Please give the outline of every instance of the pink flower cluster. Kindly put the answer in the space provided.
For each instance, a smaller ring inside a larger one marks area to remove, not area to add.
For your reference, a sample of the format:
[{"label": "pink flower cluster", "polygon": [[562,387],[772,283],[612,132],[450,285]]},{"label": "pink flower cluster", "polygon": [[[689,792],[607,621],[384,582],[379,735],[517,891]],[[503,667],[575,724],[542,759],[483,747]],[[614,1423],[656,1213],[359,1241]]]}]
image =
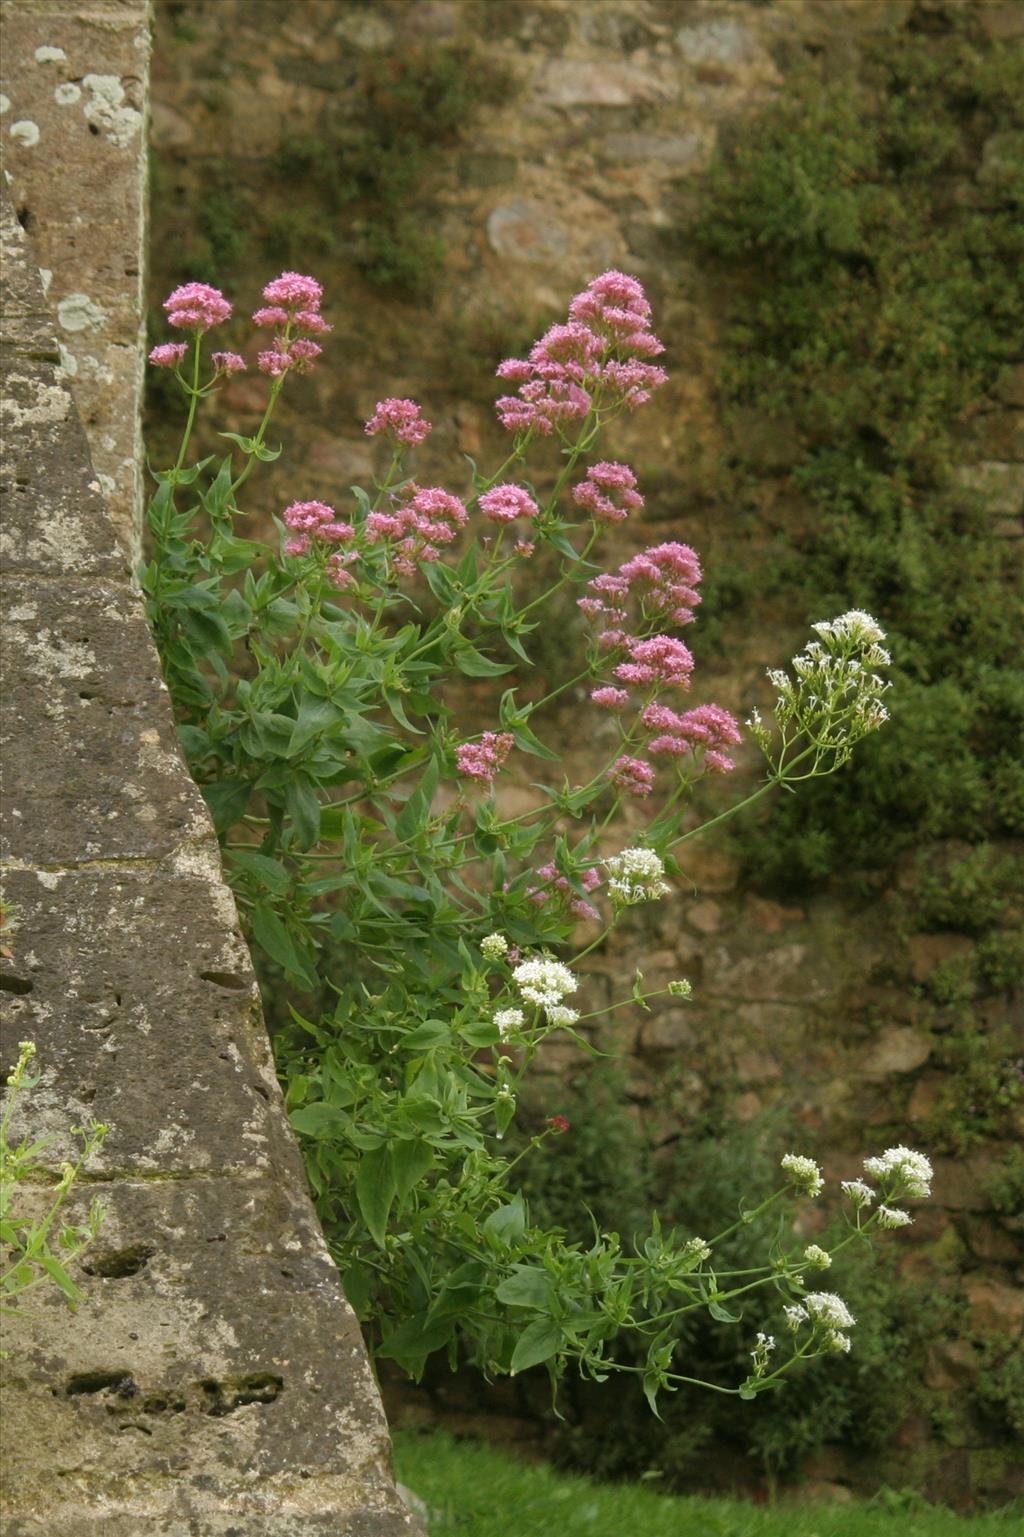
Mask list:
[{"label": "pink flower cluster", "polygon": [[230,318],[233,306],[218,289],[203,283],[193,282],[177,287],[166,299],[163,306],[167,314],[169,324],[176,327],[205,332]]},{"label": "pink flower cluster", "polygon": [[620,566],[617,574],[603,573],[588,583],[590,596],[578,600],[578,606],[589,618],[599,619],[614,632],[625,621],[630,600],[638,607],[642,616],[664,618],[681,627],[693,620],[693,609],[701,600],[697,588],[703,576],[699,558],[689,546],[670,541],[641,552]]},{"label": "pink flower cluster", "polygon": [[225,351],[216,351],[211,354],[212,361],[218,372],[229,376],[246,370],[246,364],[244,358],[237,353]]},{"label": "pink flower cluster", "polygon": [[514,736],[510,733],[484,732],[479,743],[466,743],[456,749],[457,768],[460,773],[489,787],[508,756],[514,744]]},{"label": "pink flower cluster", "polygon": [[662,369],[645,360],[662,353],[664,347],[650,329],[650,306],[637,279],[611,270],[596,278],[571,301],[568,323],[551,327],[532,349],[527,359],[506,359],[497,370],[498,377],[518,386],[517,394],[500,397],[496,407],[503,426],[516,432],[535,431],[546,436],[565,422],[586,417],[597,400],[605,410],[639,407],[668,377]]},{"label": "pink flower cluster", "polygon": [[638,492],[635,474],[628,466],[615,462],[600,462],[589,469],[587,478],[573,488],[572,495],[576,504],[590,512],[599,522],[618,523],[626,519],[630,512],[639,511],[644,505],[644,497]]},{"label": "pink flower cluster", "polygon": [[628,756],[621,756],[613,766],[610,772],[611,782],[618,788],[640,799],[647,799],[652,791],[655,779],[655,771],[652,765],[643,760]]},{"label": "pink flower cluster", "polygon": [[177,367],[185,356],[189,346],[185,343],[164,343],[153,348],[149,355],[149,362],[157,367]]},{"label": "pink flower cluster", "polygon": [[614,676],[621,682],[634,685],[662,684],[687,688],[694,663],[692,655],[683,642],[666,635],[655,635],[642,640],[627,637],[625,645],[629,660],[614,667]]},{"label": "pink flower cluster", "polygon": [[532,519],[538,517],[540,509],[532,497],[521,487],[503,483],[494,487],[479,498],[479,507],[484,516],[495,523],[510,524],[520,517]]},{"label": "pink flower cluster", "polygon": [[646,750],[653,756],[682,757],[698,747],[704,749],[704,764],[711,772],[726,773],[734,770],[735,762],[720,748],[740,743],[741,735],[737,721],[729,712],[714,704],[697,706],[681,715],[662,705],[652,703],[642,712],[641,719],[646,728],[660,733],[647,744]]},{"label": "pink flower cluster", "polygon": [[412,399],[391,397],[385,400],[377,402],[375,414],[365,423],[364,430],[367,435],[386,433],[394,443],[409,446],[417,446],[423,442],[432,429],[432,424],[423,418],[421,407]]},{"label": "pink flower cluster", "polygon": [[[546,883],[543,888],[533,887],[528,888],[529,901],[537,905],[544,905],[554,897],[563,901],[570,912],[578,918],[595,920],[599,919],[599,912],[575,892],[568,879],[560,874],[554,861],[537,868],[537,875]],[[603,882],[600,868],[592,867],[579,872],[578,883],[588,893],[593,891]]]},{"label": "pink flower cluster", "polygon": [[257,367],[272,378],[279,378],[289,371],[308,372],[322,352],[320,344],[311,339],[313,335],[329,333],[332,328],[319,312],[323,294],[322,286],[311,276],[286,271],[268,283],[263,290],[264,306],[253,313],[252,320],[258,326],[278,329],[270,348],[258,354]]},{"label": "pink flower cluster", "polygon": [[371,512],[366,521],[368,540],[372,544],[385,539],[393,542],[395,568],[401,575],[410,576],[415,574],[417,562],[434,563],[441,557],[438,546],[450,544],[467,521],[468,514],[464,505],[459,499],[438,487],[422,488],[410,482],[395,499],[395,510],[391,512]]},{"label": "pink flower cluster", "polygon": [[[315,500],[291,503],[282,516],[285,525],[295,536],[286,543],[285,550],[287,555],[295,557],[305,555],[314,544],[329,545],[350,543],[355,537],[355,530],[351,525],[337,521],[337,512],[327,504]],[[356,551],[332,553],[328,561],[328,574],[334,585],[342,589],[350,585],[354,579],[346,568],[357,558]]]}]

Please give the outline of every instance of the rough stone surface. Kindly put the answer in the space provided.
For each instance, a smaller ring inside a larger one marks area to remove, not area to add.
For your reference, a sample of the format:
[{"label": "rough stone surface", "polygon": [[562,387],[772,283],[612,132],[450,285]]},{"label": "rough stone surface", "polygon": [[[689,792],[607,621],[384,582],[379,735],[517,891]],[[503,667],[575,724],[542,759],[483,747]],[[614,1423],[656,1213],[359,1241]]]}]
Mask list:
[{"label": "rough stone surface", "polygon": [[[150,45],[148,0],[11,0],[3,7],[4,45],[0,59],[0,89],[10,104],[0,121],[8,188],[23,226],[30,231],[51,310],[57,315],[57,344],[80,413],[89,431],[94,472],[107,496],[114,527],[125,548],[135,548],[140,487],[141,443],[139,424],[144,325],[145,95]],[[13,132],[18,123],[30,124],[35,132]]]},{"label": "rough stone surface", "polygon": [[[13,1128],[14,1136],[55,1134],[42,1159],[52,1171],[71,1150],[68,1128],[93,1115],[111,1128],[73,1199],[79,1210],[98,1192],[109,1208],[100,1239],[76,1275],[86,1299],[74,1317],[56,1292],[40,1292],[5,1332],[5,1423],[2,1512],[5,1537],[140,1537],[306,1537],[398,1537],[418,1529],[392,1485],[386,1427],[361,1337],[317,1225],[275,1078],[251,967],[204,806],[180,759],[156,656],[85,447],[22,228],[5,198],[3,217],[8,442],[11,446],[4,601],[5,883],[18,923],[4,958],[4,1077],[23,1038],[36,1042],[43,1076]],[[107,7],[115,40],[133,7]],[[27,1194],[41,1209],[51,1194],[42,1182]],[[101,133],[119,131],[103,112],[96,111]]]}]

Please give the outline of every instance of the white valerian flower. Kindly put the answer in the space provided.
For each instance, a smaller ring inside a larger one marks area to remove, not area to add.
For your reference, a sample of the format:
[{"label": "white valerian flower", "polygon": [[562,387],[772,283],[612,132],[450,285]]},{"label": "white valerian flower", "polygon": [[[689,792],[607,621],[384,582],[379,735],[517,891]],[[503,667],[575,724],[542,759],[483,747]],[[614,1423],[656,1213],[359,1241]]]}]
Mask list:
[{"label": "white valerian flower", "polygon": [[671,887],[664,879],[664,865],[659,856],[652,850],[644,848],[629,848],[602,861],[610,873],[607,888],[611,901],[621,906],[632,905],[659,898],[670,893]]},{"label": "white valerian flower", "polygon": [[545,1012],[549,1023],[556,1027],[569,1027],[575,1025],[579,1018],[579,1012],[571,1008],[559,1005],[553,1005],[546,1008]]},{"label": "white valerian flower", "polygon": [[697,1265],[710,1258],[712,1253],[711,1246],[703,1239],[699,1237],[691,1237],[683,1247],[683,1257]]},{"label": "white valerian flower", "polygon": [[810,1316],[806,1308],[800,1305],[786,1306],[783,1311],[789,1328],[795,1333],[803,1323],[808,1321]]},{"label": "white valerian flower", "polygon": [[561,1005],[565,996],[577,990],[580,982],[564,964],[547,957],[528,960],[520,963],[513,971],[512,976],[524,1001],[542,1008],[547,1012]]},{"label": "white valerian flower", "polygon": [[817,1324],[822,1324],[833,1329],[845,1329],[853,1326],[856,1321],[843,1300],[837,1294],[823,1293],[808,1293],[804,1298],[803,1304],[812,1321]]},{"label": "white valerian flower", "polygon": [[851,1346],[850,1336],[838,1330],[833,1330],[826,1335],[825,1342],[826,1348],[836,1353],[849,1353]]},{"label": "white valerian flower", "polygon": [[890,1193],[898,1193],[915,1198],[926,1198],[931,1194],[932,1165],[925,1155],[901,1145],[884,1150],[882,1155],[864,1160],[864,1167],[867,1173],[891,1186]]},{"label": "white valerian flower", "polygon": [[781,1167],[788,1175],[792,1184],[802,1193],[816,1197],[824,1187],[824,1179],[819,1165],[811,1158],[793,1153],[788,1153],[781,1160]]},{"label": "white valerian flower", "polygon": [[677,979],[670,981],[667,985],[667,993],[671,996],[685,998],[690,998],[692,995],[692,985],[687,979]]},{"label": "white valerian flower", "polygon": [[775,1348],[775,1337],[758,1331],[755,1347],[750,1353],[753,1360],[753,1373],[756,1378],[764,1375],[769,1365],[769,1359]]},{"label": "white valerian flower", "polygon": [[508,940],[503,934],[495,932],[482,939],[480,943],[480,950],[485,959],[490,962],[496,962],[503,958],[508,952]]},{"label": "white valerian flower", "polygon": [[901,1209],[889,1207],[885,1205],[879,1205],[877,1212],[877,1223],[880,1228],[892,1230],[912,1224],[912,1219],[909,1213]]},{"label": "white valerian flower", "polygon": [[832,1263],[831,1255],[819,1246],[815,1244],[810,1244],[805,1248],[804,1259],[810,1268],[826,1269],[830,1267]]},{"label": "white valerian flower", "polygon": [[875,1191],[863,1181],[859,1180],[841,1181],[841,1188],[848,1197],[858,1209],[869,1205],[875,1197]]},{"label": "white valerian flower", "polygon": [[521,1028],[524,1022],[524,1012],[516,1007],[496,1011],[493,1017],[493,1022],[497,1028],[501,1038],[506,1039],[512,1032]]}]

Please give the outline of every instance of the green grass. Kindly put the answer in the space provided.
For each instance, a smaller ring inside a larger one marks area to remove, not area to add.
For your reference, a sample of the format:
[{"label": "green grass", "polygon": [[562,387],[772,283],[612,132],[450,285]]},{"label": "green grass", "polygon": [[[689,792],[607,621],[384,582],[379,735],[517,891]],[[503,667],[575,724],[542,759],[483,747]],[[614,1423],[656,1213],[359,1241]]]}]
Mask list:
[{"label": "green grass", "polygon": [[460,1441],[444,1433],[399,1432],[395,1437],[396,1476],[423,1500],[431,1513],[429,1537],[625,1537],[792,1537],[973,1537],[1007,1537],[1020,1528],[1021,1510],[961,1518],[945,1509],[928,1506],[915,1495],[885,1492],[869,1502],[845,1504],[787,1504],[771,1508],[736,1500],[668,1496],[638,1485],[604,1485],[521,1460],[476,1441]]}]

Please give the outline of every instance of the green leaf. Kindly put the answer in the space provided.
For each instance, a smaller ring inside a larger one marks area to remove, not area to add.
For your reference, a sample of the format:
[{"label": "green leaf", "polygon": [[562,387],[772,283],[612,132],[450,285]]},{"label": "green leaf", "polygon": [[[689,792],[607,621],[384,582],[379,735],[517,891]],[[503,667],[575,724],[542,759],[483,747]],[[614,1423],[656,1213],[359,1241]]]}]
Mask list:
[{"label": "green leaf", "polygon": [[440,779],[440,765],[436,757],[432,757],[414,793],[410,795],[397,820],[395,830],[398,837],[404,840],[417,831],[428,815]]},{"label": "green leaf", "polygon": [[367,1153],[360,1159],[356,1179],[356,1193],[359,1207],[368,1230],[379,1247],[383,1249],[389,1213],[396,1194],[396,1177],[391,1147],[384,1145]]},{"label": "green leaf", "polygon": [[217,833],[223,836],[240,820],[245,813],[253,788],[251,782],[231,779],[201,786],[201,792],[211,814]]},{"label": "green leaf", "polygon": [[399,1201],[404,1201],[409,1192],[432,1166],[437,1155],[435,1149],[428,1143],[419,1139],[398,1140],[392,1147],[395,1176],[396,1194]]},{"label": "green leaf", "polygon": [[544,1310],[550,1308],[552,1297],[551,1279],[544,1271],[531,1267],[517,1266],[509,1277],[499,1285],[496,1291],[498,1300],[508,1305]]},{"label": "green leaf", "polygon": [[331,1106],[319,1101],[294,1110],[289,1113],[289,1121],[296,1131],[308,1136],[316,1138],[325,1137],[331,1134],[341,1135],[350,1117],[337,1106]]},{"label": "green leaf", "polygon": [[498,676],[513,670],[513,664],[498,663],[486,657],[476,648],[469,644],[464,644],[455,652],[454,659],[456,666],[464,675],[472,677],[485,677]]},{"label": "green leaf", "polygon": [[557,1352],[561,1345],[563,1337],[561,1327],[551,1319],[543,1318],[530,1323],[518,1338],[511,1360],[511,1373],[515,1374],[547,1360]]},{"label": "green leaf", "polygon": [[282,919],[270,907],[258,905],[253,908],[249,921],[253,939],[266,953],[269,957],[283,967],[285,971],[302,980],[307,987],[316,987],[316,974],[311,974],[306,960],[297,948]]},{"label": "green leaf", "polygon": [[708,1303],[708,1310],[711,1316],[719,1322],[734,1323],[741,1321],[741,1315],[732,1313],[716,1299],[712,1298]]},{"label": "green leaf", "polygon": [[400,1038],[400,1048],[413,1050],[430,1049],[442,1045],[450,1040],[451,1034],[449,1027],[439,1020],[430,1020]]},{"label": "green leaf", "polygon": [[485,1234],[505,1244],[510,1244],[523,1235],[526,1224],[526,1213],[525,1204],[521,1193],[517,1193],[513,1199],[492,1212],[483,1225],[483,1230]]},{"label": "green leaf", "polygon": [[320,803],[314,786],[306,776],[297,773],[285,788],[285,810],[294,827],[294,846],[302,851],[316,846],[320,836]]}]

